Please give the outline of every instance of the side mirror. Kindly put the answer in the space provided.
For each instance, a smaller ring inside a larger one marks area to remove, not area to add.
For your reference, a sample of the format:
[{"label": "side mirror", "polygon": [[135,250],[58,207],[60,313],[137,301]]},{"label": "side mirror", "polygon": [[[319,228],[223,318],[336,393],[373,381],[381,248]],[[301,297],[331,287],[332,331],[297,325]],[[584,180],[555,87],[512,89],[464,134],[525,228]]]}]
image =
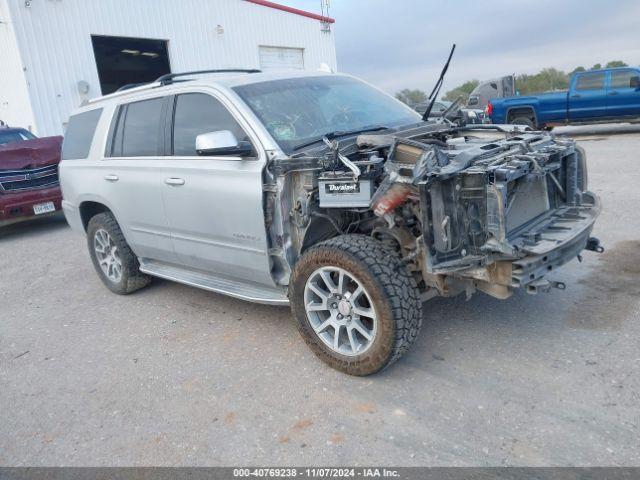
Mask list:
[{"label": "side mirror", "polygon": [[632,88],[636,89],[640,88],[640,76],[634,76],[630,78],[630,88]]},{"label": "side mirror", "polygon": [[245,141],[239,142],[233,133],[227,130],[218,131],[201,134],[196,137],[196,151],[199,156],[235,156],[244,157],[253,155],[253,149],[251,143]]}]

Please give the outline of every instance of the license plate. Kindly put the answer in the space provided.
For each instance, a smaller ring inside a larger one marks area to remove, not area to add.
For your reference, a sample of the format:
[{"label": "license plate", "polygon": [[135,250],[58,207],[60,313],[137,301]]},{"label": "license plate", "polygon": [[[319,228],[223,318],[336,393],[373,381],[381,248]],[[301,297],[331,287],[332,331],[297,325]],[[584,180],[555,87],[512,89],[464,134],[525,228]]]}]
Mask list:
[{"label": "license plate", "polygon": [[55,211],[55,206],[53,202],[45,202],[47,203],[38,204],[33,206],[34,214],[38,215]]}]

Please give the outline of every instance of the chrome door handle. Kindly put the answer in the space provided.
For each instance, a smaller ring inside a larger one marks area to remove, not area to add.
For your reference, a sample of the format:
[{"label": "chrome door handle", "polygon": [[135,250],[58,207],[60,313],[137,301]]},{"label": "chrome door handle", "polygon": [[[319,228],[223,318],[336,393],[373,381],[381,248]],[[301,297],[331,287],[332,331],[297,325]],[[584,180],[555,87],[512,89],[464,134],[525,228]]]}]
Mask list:
[{"label": "chrome door handle", "polygon": [[618,95],[618,92],[617,91],[613,91],[608,94],[610,95]]},{"label": "chrome door handle", "polygon": [[119,176],[113,174],[109,174],[104,177],[104,179],[107,181],[111,182],[115,182],[119,180]]},{"label": "chrome door handle", "polygon": [[176,186],[184,185],[185,184],[185,180],[181,178],[177,178],[173,177],[171,178],[167,178],[166,177],[165,182],[167,185]]}]

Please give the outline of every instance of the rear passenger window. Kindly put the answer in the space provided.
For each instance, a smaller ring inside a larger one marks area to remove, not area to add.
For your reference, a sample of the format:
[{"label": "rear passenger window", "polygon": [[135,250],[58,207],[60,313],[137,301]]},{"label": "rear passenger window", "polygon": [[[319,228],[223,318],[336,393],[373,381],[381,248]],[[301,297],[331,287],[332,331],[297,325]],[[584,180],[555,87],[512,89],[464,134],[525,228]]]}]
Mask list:
[{"label": "rear passenger window", "polygon": [[100,108],[74,115],[70,117],[63,141],[62,152],[62,160],[79,159],[84,159],[88,157],[91,146],[97,125],[103,110],[104,109]]},{"label": "rear passenger window", "polygon": [[163,104],[165,99],[161,97],[132,103],[122,107],[118,116],[117,125],[112,147],[112,156],[135,157],[160,155],[160,149],[162,134],[161,128],[163,124]]},{"label": "rear passenger window", "polygon": [[229,130],[235,135],[238,141],[249,141],[247,135],[225,107],[217,100],[210,95],[198,93],[178,94],[176,101],[174,119],[173,144],[173,151],[175,156],[196,156],[196,137],[201,134],[224,130]]},{"label": "rear passenger window", "polygon": [[622,71],[612,71],[611,86],[613,88],[631,88],[631,84],[630,82],[631,78],[638,75],[638,73],[632,70],[626,70]]},{"label": "rear passenger window", "polygon": [[576,90],[590,90],[603,89],[605,81],[605,72],[600,72],[596,73],[589,73],[580,75],[577,81],[576,86]]}]

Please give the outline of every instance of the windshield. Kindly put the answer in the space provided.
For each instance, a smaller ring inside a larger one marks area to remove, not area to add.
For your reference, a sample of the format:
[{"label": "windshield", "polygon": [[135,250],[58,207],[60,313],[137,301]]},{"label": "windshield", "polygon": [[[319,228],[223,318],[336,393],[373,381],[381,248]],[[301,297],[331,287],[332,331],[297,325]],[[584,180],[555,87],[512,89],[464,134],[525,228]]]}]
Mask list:
[{"label": "windshield", "polygon": [[19,130],[13,130],[4,131],[0,128],[0,145],[24,141],[25,140],[29,140],[37,138],[32,134],[26,130],[21,129]]},{"label": "windshield", "polygon": [[420,122],[422,117],[403,104],[372,87],[353,78],[340,76],[321,76],[286,79],[264,82],[235,87],[234,91],[244,100],[263,123],[269,132],[287,154],[292,153],[296,146],[319,140],[326,134],[340,132],[349,132],[381,127],[390,128]]}]

